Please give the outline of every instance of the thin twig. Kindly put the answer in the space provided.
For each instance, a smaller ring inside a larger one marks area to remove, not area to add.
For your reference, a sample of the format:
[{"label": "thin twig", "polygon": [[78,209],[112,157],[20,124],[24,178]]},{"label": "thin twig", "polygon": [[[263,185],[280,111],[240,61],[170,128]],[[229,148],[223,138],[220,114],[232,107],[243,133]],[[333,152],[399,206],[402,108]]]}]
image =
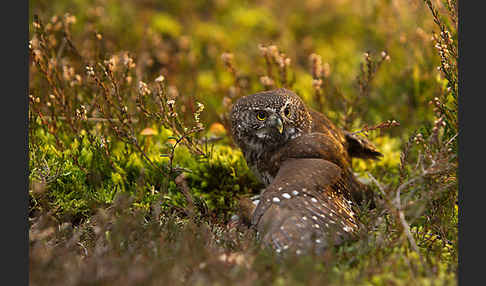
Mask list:
[{"label": "thin twig", "polygon": [[176,177],[175,182],[179,189],[182,193],[187,201],[188,205],[186,209],[185,210],[186,214],[190,217],[193,218],[195,214],[195,207],[194,200],[191,194],[190,189],[187,183],[186,179],[186,175],[183,173]]}]

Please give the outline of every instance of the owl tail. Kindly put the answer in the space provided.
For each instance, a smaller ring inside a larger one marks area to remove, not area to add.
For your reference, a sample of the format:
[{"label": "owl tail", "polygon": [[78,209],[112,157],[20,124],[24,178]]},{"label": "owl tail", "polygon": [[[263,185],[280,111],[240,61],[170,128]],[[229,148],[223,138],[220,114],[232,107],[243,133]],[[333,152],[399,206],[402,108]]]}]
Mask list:
[{"label": "owl tail", "polygon": [[371,159],[376,160],[380,159],[383,155],[379,152],[375,146],[365,138],[356,134],[345,131],[345,137],[348,147],[347,145],[348,154],[352,157],[360,158],[365,159]]}]

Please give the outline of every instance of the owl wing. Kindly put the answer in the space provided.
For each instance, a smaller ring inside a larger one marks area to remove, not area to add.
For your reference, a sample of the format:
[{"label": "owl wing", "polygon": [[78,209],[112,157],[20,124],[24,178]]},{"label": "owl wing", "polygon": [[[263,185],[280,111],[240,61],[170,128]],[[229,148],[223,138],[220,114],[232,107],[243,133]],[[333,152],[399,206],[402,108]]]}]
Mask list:
[{"label": "owl wing", "polygon": [[292,158],[298,159],[311,158],[322,159],[333,163],[341,168],[341,180],[346,182],[346,186],[344,196],[348,199],[352,198],[355,202],[360,204],[364,201],[369,201],[372,197],[370,190],[356,179],[353,174],[346,156],[346,151],[342,145],[336,143],[335,139],[324,133],[316,132],[303,135],[292,140],[284,146],[272,157],[270,161],[274,166],[275,174],[277,174],[280,167],[284,162]]},{"label": "owl wing", "polygon": [[257,230],[259,237],[265,245],[273,247],[277,252],[292,251],[298,254],[311,251],[321,252],[330,245],[338,244],[347,239],[352,238],[359,227],[352,209],[352,202],[346,199],[342,194],[346,192],[347,185],[346,178],[343,174],[343,170],[337,165],[327,160],[303,158],[305,159],[289,159],[283,162],[274,180],[264,191],[260,197],[260,201],[253,214],[252,224]]},{"label": "owl wing", "polygon": [[366,159],[370,159],[377,160],[383,156],[373,144],[368,140],[364,137],[344,130],[345,137],[347,144],[347,150],[350,156],[352,157]]},{"label": "owl wing", "polygon": [[326,134],[329,138],[333,138],[336,143],[343,144],[349,156],[349,157],[378,160],[379,158],[383,156],[371,142],[365,138],[356,134],[343,130],[334,125],[325,115],[314,110],[310,109],[309,112],[312,118],[312,132],[316,132]]}]

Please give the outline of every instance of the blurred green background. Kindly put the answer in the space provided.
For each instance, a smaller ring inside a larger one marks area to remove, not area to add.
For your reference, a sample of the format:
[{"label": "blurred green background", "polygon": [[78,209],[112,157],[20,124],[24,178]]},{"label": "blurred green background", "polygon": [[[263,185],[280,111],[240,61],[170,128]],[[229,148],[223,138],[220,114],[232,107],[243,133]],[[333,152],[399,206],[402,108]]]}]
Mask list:
[{"label": "blurred green background", "polygon": [[[356,79],[365,52],[378,55],[383,51],[387,52],[391,59],[383,64],[373,80],[371,93],[366,100],[366,110],[352,128],[359,129],[363,124],[373,125],[385,120],[397,120],[402,125],[389,131],[392,136],[405,139],[420,126],[432,118],[432,108],[426,103],[441,91],[442,83],[437,70],[439,59],[434,50],[431,32],[435,29],[430,12],[422,1],[400,0],[377,0],[355,1],[348,0],[252,1],[152,1],[148,0],[126,1],[107,0],[43,1],[29,1],[30,15],[37,14],[47,22],[52,16],[70,13],[76,17],[76,21],[72,26],[73,40],[83,53],[93,53],[94,32],[103,35],[103,50],[113,53],[120,50],[128,51],[136,58],[138,71],[136,80],[152,81],[162,73],[171,85],[175,86],[182,95],[195,97],[207,106],[202,116],[205,122],[210,123],[218,120],[217,114],[222,112],[222,98],[227,95],[233,79],[221,60],[223,52],[233,52],[236,66],[240,73],[249,79],[248,93],[262,90],[257,78],[265,73],[265,64],[258,48],[259,44],[269,45],[274,44],[291,59],[291,71],[295,81],[291,88],[307,100],[310,105],[317,107],[312,98],[312,78],[309,57],[313,52],[320,55],[329,72],[330,83],[346,96],[351,97],[357,94]],[[336,106],[329,106],[329,110],[322,110],[338,122],[337,116],[332,112],[343,112]]]}]

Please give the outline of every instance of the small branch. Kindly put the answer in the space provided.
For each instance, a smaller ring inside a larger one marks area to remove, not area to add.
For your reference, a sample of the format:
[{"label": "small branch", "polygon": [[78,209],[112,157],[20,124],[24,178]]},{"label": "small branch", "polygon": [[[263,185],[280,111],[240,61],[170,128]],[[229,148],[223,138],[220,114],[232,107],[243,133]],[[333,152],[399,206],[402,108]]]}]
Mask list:
[{"label": "small branch", "polygon": [[404,231],[410,244],[412,248],[419,256],[422,261],[422,259],[420,253],[412,234],[410,230],[410,227],[405,219],[405,216],[403,211],[401,210],[398,211],[400,221]]},{"label": "small branch", "polygon": [[375,130],[379,129],[392,128],[390,127],[400,126],[399,122],[398,122],[394,120],[387,120],[387,121],[380,123],[376,125],[370,126],[365,125],[361,130],[356,131],[351,134],[353,135],[357,135],[355,134],[363,133],[367,136],[366,132]]},{"label": "small branch", "polygon": [[190,189],[187,183],[186,179],[186,175],[183,173],[176,177],[175,182],[177,186],[184,196],[188,204],[188,206],[185,210],[185,211],[189,217],[193,218],[195,214],[195,207],[194,200],[191,194]]},{"label": "small branch", "polygon": [[403,184],[397,189],[396,193],[396,197],[391,203],[389,200],[389,196],[387,196],[383,187],[370,173],[369,175],[371,180],[375,183],[387,202],[390,202],[387,204],[389,208],[395,208],[393,209],[389,209],[391,215],[397,215],[399,221],[408,240],[412,248],[419,256],[422,261],[419,250],[411,232],[410,227],[405,218],[405,215],[402,209],[400,198],[400,193],[405,187],[420,178],[413,179]]},{"label": "small branch", "polygon": [[[115,118],[109,118],[93,117],[89,117],[85,119],[86,121],[97,122],[111,122],[109,121],[116,122],[120,122],[120,120]],[[68,120],[68,118],[64,116],[58,116],[54,118],[58,120]],[[135,118],[133,119],[131,119],[133,123],[137,123],[139,120]],[[51,116],[45,116],[49,118],[47,119],[53,120],[53,117]]]}]

